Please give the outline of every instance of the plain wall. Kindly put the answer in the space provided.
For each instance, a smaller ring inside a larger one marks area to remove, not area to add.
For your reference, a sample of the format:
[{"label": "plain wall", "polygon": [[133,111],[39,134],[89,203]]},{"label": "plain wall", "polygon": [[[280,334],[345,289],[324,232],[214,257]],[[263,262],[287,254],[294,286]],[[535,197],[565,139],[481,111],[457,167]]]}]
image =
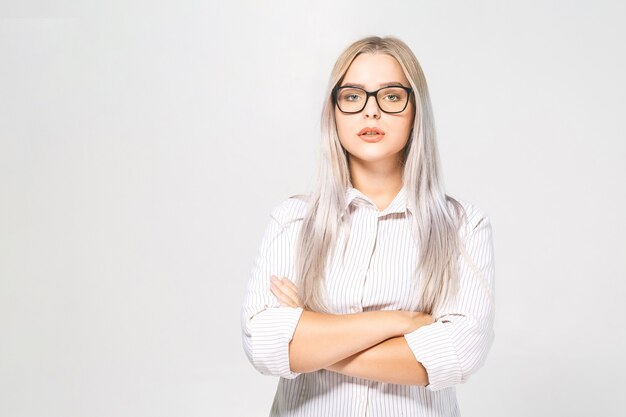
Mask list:
[{"label": "plain wall", "polygon": [[268,416],[278,378],[259,375],[245,357],[241,344],[239,313],[247,280],[271,209],[290,195],[310,190],[317,169],[321,109],[330,70],[341,50],[366,34],[399,36],[413,49],[426,74],[433,103],[445,183],[449,194],[473,203],[488,213],[494,229],[497,304],[496,339],[484,368],[457,389],[463,416],[618,416],[622,411],[625,340],[626,214],[626,104],[626,6],[621,1],[309,1],[305,2],[101,1],[1,1],[0,5],[0,416],[40,416]]}]

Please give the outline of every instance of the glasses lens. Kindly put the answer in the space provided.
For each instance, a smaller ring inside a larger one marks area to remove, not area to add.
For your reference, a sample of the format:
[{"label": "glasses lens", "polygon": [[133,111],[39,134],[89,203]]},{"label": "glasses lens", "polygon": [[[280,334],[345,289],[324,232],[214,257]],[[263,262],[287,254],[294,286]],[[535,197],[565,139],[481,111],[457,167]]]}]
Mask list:
[{"label": "glasses lens", "polygon": [[365,101],[366,97],[366,93],[362,89],[347,87],[349,88],[342,88],[337,91],[337,103],[341,111],[346,112],[356,112],[360,111],[364,106]]},{"label": "glasses lens", "polygon": [[382,110],[386,112],[401,112],[406,106],[408,99],[408,95],[407,91],[401,88],[393,87],[389,87],[380,90],[377,96],[378,102]]}]

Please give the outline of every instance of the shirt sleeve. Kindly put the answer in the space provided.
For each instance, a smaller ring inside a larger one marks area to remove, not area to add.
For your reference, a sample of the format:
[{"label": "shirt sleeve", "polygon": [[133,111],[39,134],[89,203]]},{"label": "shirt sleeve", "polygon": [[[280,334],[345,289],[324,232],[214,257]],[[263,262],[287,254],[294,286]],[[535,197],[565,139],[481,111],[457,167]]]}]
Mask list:
[{"label": "shirt sleeve", "polygon": [[464,243],[461,248],[459,267],[460,271],[460,284],[458,296],[445,307],[434,323],[420,328],[404,336],[415,357],[426,369],[429,379],[426,389],[434,391],[463,383],[483,365],[494,339],[493,327],[495,312],[494,294],[495,290],[494,279],[495,272],[491,221],[481,210],[477,209],[468,222],[469,232],[465,234]]},{"label": "shirt sleeve", "polygon": [[280,221],[281,206],[277,206],[272,212],[250,274],[241,312],[242,340],[243,347],[248,359],[260,373],[292,379],[301,374],[291,371],[289,360],[289,345],[303,309],[299,308],[282,307],[275,296],[270,292],[270,275],[286,276],[290,273],[293,255],[292,229],[293,223],[284,225]]}]

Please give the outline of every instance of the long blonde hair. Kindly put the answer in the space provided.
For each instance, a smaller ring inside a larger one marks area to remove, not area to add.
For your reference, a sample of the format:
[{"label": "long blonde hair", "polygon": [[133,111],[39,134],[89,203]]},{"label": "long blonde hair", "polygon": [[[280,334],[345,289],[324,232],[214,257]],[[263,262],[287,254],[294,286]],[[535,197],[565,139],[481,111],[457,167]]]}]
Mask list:
[{"label": "long blonde hair", "polygon": [[341,83],[352,61],[361,53],[382,53],[395,57],[414,91],[414,107],[416,114],[410,136],[403,153],[403,181],[407,191],[407,205],[412,214],[410,223],[414,239],[419,241],[420,254],[415,279],[420,279],[419,310],[434,315],[458,289],[458,277],[459,229],[464,210],[458,201],[445,194],[440,175],[439,161],[431,103],[425,78],[418,61],[408,46],[402,41],[393,37],[384,38],[372,36],[354,42],[338,57],[331,74],[321,118],[321,130],[322,136],[320,165],[316,184],[308,199],[309,204],[297,242],[295,265],[295,274],[299,277],[298,296],[305,309],[321,312],[332,313],[327,305],[324,285],[326,266],[332,259],[338,234],[343,227],[349,232],[351,216],[342,216],[345,206],[345,188],[351,183],[347,155],[338,138],[332,94],[332,89]]}]

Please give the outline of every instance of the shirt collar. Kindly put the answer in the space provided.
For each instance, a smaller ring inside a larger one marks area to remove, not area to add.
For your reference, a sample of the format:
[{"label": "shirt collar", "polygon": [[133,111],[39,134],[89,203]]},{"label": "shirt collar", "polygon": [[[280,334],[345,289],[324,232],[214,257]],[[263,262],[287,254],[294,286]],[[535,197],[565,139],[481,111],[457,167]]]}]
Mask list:
[{"label": "shirt collar", "polygon": [[[375,203],[367,196],[350,184],[347,185],[345,196],[345,206],[342,215],[348,212],[350,206],[368,206],[377,210]],[[405,185],[404,185],[386,208],[379,212],[378,216],[381,217],[393,213],[404,213],[408,211],[407,192]]]}]

